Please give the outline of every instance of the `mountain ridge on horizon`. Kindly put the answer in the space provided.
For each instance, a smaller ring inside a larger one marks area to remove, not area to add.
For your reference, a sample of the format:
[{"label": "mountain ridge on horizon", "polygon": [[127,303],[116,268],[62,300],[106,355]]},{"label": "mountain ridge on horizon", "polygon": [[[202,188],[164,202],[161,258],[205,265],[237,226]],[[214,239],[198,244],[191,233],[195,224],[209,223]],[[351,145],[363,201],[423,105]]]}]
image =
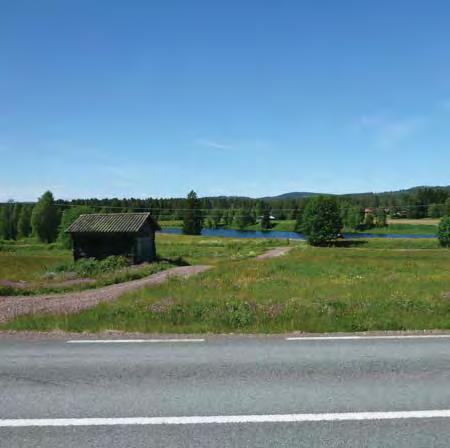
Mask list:
[{"label": "mountain ridge on horizon", "polygon": [[341,193],[343,194],[334,193],[316,192],[307,191],[297,192],[296,191],[284,193],[278,195],[258,197],[257,198],[246,196],[231,195],[229,196],[225,195],[217,196],[205,196],[208,198],[232,198],[253,199],[271,201],[269,200],[298,199],[323,195],[330,196],[352,196],[354,197],[372,195],[406,194],[416,191],[423,188],[440,189],[450,191],[450,185],[442,186],[437,186],[421,185],[403,189],[378,192]]},{"label": "mountain ridge on horizon", "polygon": [[342,194],[331,193],[315,192],[291,192],[285,193],[278,195],[261,197],[256,199],[267,200],[298,199],[322,195],[333,196],[356,196],[378,195],[401,194],[408,194],[423,188],[440,189],[450,191],[450,185],[444,186],[433,186],[421,185],[403,189],[396,190],[377,192],[346,193]]}]

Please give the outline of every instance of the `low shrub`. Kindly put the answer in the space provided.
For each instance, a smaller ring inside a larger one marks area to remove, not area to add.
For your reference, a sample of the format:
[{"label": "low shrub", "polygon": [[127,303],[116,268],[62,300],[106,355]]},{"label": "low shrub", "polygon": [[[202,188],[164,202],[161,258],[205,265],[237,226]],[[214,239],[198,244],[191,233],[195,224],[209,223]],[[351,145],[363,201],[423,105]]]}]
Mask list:
[{"label": "low shrub", "polygon": [[226,303],[226,307],[224,315],[226,321],[230,327],[235,328],[243,328],[248,326],[254,322],[255,316],[254,311],[249,303],[245,301],[232,300]]},{"label": "low shrub", "polygon": [[438,232],[438,237],[440,245],[444,247],[450,247],[450,216],[447,216],[442,219],[439,225]]},{"label": "low shrub", "polygon": [[[126,267],[130,265],[130,263],[126,257],[120,256],[110,256],[103,260],[96,260],[92,258],[85,259],[81,259],[75,262],[68,262],[62,263],[52,268],[52,273],[63,274],[74,273],[79,277],[93,277],[112,272]],[[48,276],[51,272],[47,272]]]}]

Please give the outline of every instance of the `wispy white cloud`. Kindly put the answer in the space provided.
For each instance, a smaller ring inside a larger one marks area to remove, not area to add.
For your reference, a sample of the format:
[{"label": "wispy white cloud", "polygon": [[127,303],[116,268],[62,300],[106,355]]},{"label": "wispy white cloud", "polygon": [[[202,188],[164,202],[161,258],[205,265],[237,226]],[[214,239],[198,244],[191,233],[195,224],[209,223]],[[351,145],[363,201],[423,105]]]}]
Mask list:
[{"label": "wispy white cloud", "polygon": [[388,149],[393,148],[411,138],[420,130],[424,123],[422,119],[406,119],[385,124],[379,131],[378,137],[378,141],[381,147]]},{"label": "wispy white cloud", "polygon": [[212,140],[203,138],[199,138],[197,139],[196,140],[196,144],[204,147],[216,150],[231,150],[235,148],[232,145],[226,144]]},{"label": "wispy white cloud", "polygon": [[426,123],[426,119],[422,117],[410,117],[395,119],[386,117],[379,115],[362,115],[358,121],[358,128],[367,134],[375,146],[381,149],[394,149],[414,136],[423,128]]}]

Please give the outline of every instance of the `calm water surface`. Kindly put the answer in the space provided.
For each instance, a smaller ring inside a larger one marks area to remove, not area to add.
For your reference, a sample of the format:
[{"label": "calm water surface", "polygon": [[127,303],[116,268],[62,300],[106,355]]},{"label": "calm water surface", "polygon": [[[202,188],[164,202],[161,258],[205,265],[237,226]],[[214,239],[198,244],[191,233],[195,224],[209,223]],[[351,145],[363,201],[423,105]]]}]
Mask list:
[{"label": "calm water surface", "polygon": [[[232,229],[220,229],[203,229],[201,235],[204,236],[220,237],[243,238],[276,238],[305,239],[303,234],[294,232],[273,230],[269,231],[238,230]],[[344,233],[344,238],[348,239],[363,238],[383,238],[388,239],[409,238],[413,239],[422,238],[435,238],[435,235],[427,234],[387,234],[365,233],[352,234],[350,233]],[[161,233],[174,234],[182,234],[182,229],[178,228],[167,228],[162,229]]]}]

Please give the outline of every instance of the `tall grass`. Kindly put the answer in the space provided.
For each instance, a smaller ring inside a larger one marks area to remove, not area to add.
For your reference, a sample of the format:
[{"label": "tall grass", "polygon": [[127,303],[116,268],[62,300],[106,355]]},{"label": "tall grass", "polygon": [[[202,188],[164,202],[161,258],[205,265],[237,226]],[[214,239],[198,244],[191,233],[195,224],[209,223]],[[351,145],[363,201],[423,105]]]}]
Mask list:
[{"label": "tall grass", "polygon": [[98,331],[108,329],[150,332],[260,332],[266,333],[295,331],[314,332],[381,330],[450,329],[450,251],[442,249],[422,250],[401,250],[346,248],[313,248],[299,244],[290,254],[280,258],[262,261],[246,260],[218,264],[214,270],[189,279],[171,279],[168,283],[129,294],[113,303],[102,304],[93,309],[69,316],[25,316],[7,324],[2,328],[43,330],[58,329],[73,331]]}]

